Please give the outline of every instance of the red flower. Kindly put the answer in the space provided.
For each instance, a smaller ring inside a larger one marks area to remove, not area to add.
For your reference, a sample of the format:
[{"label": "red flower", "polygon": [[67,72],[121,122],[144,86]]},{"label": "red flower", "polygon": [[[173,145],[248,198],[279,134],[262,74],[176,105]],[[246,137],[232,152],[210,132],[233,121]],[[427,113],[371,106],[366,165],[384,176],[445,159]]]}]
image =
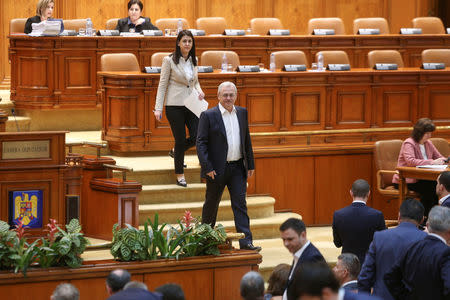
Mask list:
[{"label": "red flower", "polygon": [[187,210],[187,212],[186,210],[182,219],[182,224],[183,222],[187,230],[188,229],[189,229],[191,225],[191,223],[195,220],[192,216],[192,215],[191,211]]},{"label": "red flower", "polygon": [[56,238],[56,234],[58,231],[57,225],[57,221],[54,219],[50,219],[50,224],[49,222],[46,226],[48,227],[49,234],[48,232],[48,237],[50,241],[50,242],[54,242],[54,241]]},{"label": "red flower", "polygon": [[19,223],[15,225],[15,230],[20,241],[25,235],[25,228],[21,219],[17,219],[16,223]]}]

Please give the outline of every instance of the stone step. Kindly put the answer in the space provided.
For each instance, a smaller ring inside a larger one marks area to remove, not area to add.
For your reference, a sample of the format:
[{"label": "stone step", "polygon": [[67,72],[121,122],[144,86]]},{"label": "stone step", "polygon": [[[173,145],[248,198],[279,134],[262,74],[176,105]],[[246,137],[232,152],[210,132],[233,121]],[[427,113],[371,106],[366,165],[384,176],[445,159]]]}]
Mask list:
[{"label": "stone step", "polygon": [[16,116],[15,119],[12,115],[8,116],[8,120],[6,123],[6,132],[15,132],[19,131],[22,132],[26,131],[30,131],[30,126],[31,122],[30,118],[21,116]]},{"label": "stone step", "polygon": [[[158,213],[160,223],[177,223],[177,221],[181,219],[185,211],[190,210],[193,217],[200,217],[202,213],[203,201],[198,201],[196,202],[156,204],[139,205],[139,212],[140,224],[144,224],[148,217],[153,220],[155,214]],[[247,197],[247,203],[248,213],[251,220],[270,217],[274,215],[274,207],[275,199],[271,197],[258,196],[256,197]],[[217,218],[218,222],[221,222],[225,220],[233,220],[233,213],[231,207],[231,200],[222,200],[219,205],[219,210]]]},{"label": "stone step", "polygon": [[[206,184],[202,183],[189,183],[187,187],[183,187],[175,185],[175,177],[173,180],[174,184],[154,185],[144,185],[140,194],[139,195],[139,203],[142,205],[152,205],[174,203],[201,202],[202,204],[205,198]],[[227,200],[230,199],[229,193],[226,187],[221,199]],[[188,182],[191,182],[189,173],[185,173]],[[129,179],[128,175],[126,179]]]},{"label": "stone step", "polygon": [[[160,187],[167,185],[168,187],[176,186],[176,177],[173,168],[168,170],[167,169],[155,170],[151,171],[145,170],[136,170],[135,171],[133,167],[133,172],[127,174],[127,179],[136,181],[140,183],[144,186],[150,185],[154,185]],[[200,173],[200,167],[189,167],[184,169],[185,178],[188,184],[188,188],[193,184],[197,184],[201,182]],[[120,172],[115,172],[114,177],[120,178],[121,176]],[[121,161],[116,161],[117,165],[124,165],[119,162]]]}]

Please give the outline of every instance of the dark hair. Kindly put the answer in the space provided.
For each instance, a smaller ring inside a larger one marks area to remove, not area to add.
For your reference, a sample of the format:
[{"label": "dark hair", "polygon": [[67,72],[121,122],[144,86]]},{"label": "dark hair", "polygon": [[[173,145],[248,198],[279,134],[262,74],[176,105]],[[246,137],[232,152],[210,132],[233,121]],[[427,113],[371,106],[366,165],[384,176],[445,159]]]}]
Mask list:
[{"label": "dark hair", "polygon": [[360,262],[358,258],[355,254],[351,253],[344,253],[338,256],[338,260],[341,260],[344,266],[347,270],[349,274],[352,279],[356,279],[358,277],[360,270],[360,266],[361,268]]},{"label": "dark hair", "polygon": [[240,283],[240,295],[246,300],[254,300],[263,299],[264,295],[264,280],[259,273],[254,271],[250,271],[243,276]]},{"label": "dark hair", "polygon": [[128,3],[128,10],[130,9],[132,5],[137,4],[140,8],[141,12],[143,9],[143,3],[139,0],[130,0]]},{"label": "dark hair", "polygon": [[411,198],[406,198],[402,203],[399,210],[400,214],[400,219],[410,219],[415,221],[419,223],[422,221],[424,214],[424,208],[423,204],[419,201],[415,199]]},{"label": "dark hair", "polygon": [[173,283],[167,283],[155,289],[155,291],[163,295],[162,300],[185,300],[185,296],[183,291],[180,285]]},{"label": "dark hair", "polygon": [[445,171],[441,173],[438,180],[440,184],[442,184],[447,191],[450,192],[450,171]]},{"label": "dark hair", "polygon": [[188,55],[188,58],[191,57],[193,65],[197,67],[197,61],[195,51],[195,41],[191,31],[187,30],[183,30],[179,32],[179,33],[176,40],[176,46],[175,50],[172,54],[172,59],[176,65],[177,63],[178,65],[180,57],[182,56],[180,47],[178,45],[181,40],[184,36],[188,36],[192,38],[192,47]]},{"label": "dark hair", "polygon": [[290,271],[291,266],[287,264],[278,264],[274,269],[270,276],[268,280],[268,284],[267,293],[272,295],[273,296],[282,296],[286,287],[287,282],[289,277]]},{"label": "dark hair", "polygon": [[289,218],[281,224],[279,230],[282,231],[282,232],[287,230],[288,229],[292,229],[300,236],[302,232],[306,231],[306,227],[304,223],[301,219],[293,218]]},{"label": "dark hair", "polygon": [[330,288],[333,292],[338,293],[340,285],[333,272],[326,263],[322,262],[310,263],[312,262],[305,262],[296,270],[293,276],[292,288],[288,290],[288,295],[287,293],[288,300],[297,300],[301,296],[305,295],[316,296],[321,296],[323,288]]},{"label": "dark hair", "polygon": [[131,277],[129,272],[125,270],[121,269],[118,269],[111,271],[109,275],[107,276],[106,281],[107,285],[109,286],[113,293],[115,293],[123,289],[124,286],[130,281]]},{"label": "dark hair", "polygon": [[416,123],[413,128],[411,135],[414,141],[419,142],[423,137],[425,133],[435,131],[435,126],[430,118],[420,118]]},{"label": "dark hair", "polygon": [[365,198],[369,193],[370,189],[370,185],[369,184],[366,180],[362,179],[357,179],[359,180],[354,181],[352,185],[351,192],[352,190],[353,197],[361,198]]}]

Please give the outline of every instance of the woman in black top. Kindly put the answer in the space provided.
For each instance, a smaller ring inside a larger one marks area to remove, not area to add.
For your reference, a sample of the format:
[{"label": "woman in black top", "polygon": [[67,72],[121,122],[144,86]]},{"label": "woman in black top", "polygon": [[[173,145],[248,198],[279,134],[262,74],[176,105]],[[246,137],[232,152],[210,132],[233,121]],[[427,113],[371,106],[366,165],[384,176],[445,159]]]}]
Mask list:
[{"label": "woman in black top", "polygon": [[[46,20],[54,20],[56,19],[52,19],[52,17],[54,9],[54,0],[39,0],[37,6],[36,13],[37,15],[33,17],[27,19],[25,26],[24,33],[28,34],[32,32],[32,24],[35,23],[39,23]],[[62,22],[61,23],[61,30],[62,32],[64,28],[62,20],[57,20]]]},{"label": "woman in black top", "polygon": [[128,11],[129,17],[125,18],[119,19],[116,28],[118,30],[121,32],[140,32],[143,30],[158,30],[158,28],[152,24],[150,18],[140,16],[143,9],[143,3],[139,0],[130,0],[128,3]]}]

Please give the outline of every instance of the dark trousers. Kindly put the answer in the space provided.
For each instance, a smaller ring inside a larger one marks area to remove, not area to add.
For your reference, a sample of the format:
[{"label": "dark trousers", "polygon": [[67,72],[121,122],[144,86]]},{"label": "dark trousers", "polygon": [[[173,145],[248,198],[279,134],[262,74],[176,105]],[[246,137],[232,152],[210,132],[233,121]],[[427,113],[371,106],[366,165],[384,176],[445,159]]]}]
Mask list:
[{"label": "dark trousers", "polygon": [[244,233],[245,237],[239,240],[240,246],[243,246],[252,243],[252,235],[250,230],[249,219],[247,212],[246,199],[247,176],[242,159],[236,162],[226,164],[225,173],[216,175],[214,180],[207,176],[206,189],[206,197],[202,212],[202,222],[210,225],[214,227],[220,202],[225,186],[227,186],[231,197],[231,202],[234,218],[236,231]]},{"label": "dark trousers", "polygon": [[[433,206],[438,204],[438,198],[436,194],[436,181],[423,180],[419,180],[416,182],[407,184],[407,189],[418,193],[420,197],[420,200],[424,207],[424,216],[427,217],[429,212]],[[394,183],[394,187],[398,190],[399,185]]]},{"label": "dark trousers", "polygon": [[[175,174],[183,174],[184,156],[185,151],[194,146],[196,142],[197,131],[199,119],[198,120],[197,116],[184,106],[166,106],[166,116],[170,124],[171,130],[175,140],[174,152],[174,156]],[[186,131],[185,127],[187,127],[189,132],[189,138],[186,138]]]}]

